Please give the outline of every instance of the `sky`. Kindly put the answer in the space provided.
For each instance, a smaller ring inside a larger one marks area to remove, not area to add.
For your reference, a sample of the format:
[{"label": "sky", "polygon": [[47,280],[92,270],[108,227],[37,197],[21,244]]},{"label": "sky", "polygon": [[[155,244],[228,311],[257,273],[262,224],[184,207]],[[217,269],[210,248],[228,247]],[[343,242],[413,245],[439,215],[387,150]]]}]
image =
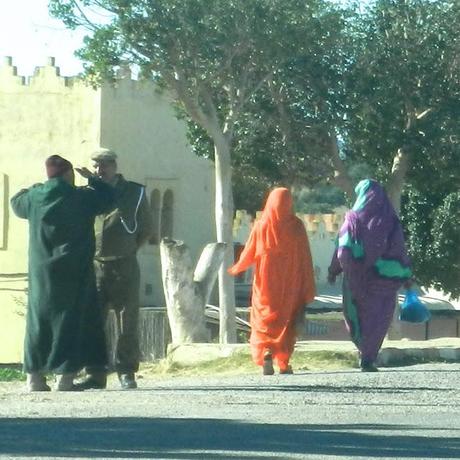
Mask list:
[{"label": "sky", "polygon": [[61,69],[61,75],[70,76],[75,75],[82,71],[82,64],[74,55],[74,51],[81,47],[84,31],[68,31],[61,22],[50,17],[48,11],[48,0],[0,0],[0,53],[1,63],[6,55],[13,57],[13,65],[17,66],[19,75],[26,76],[32,75],[36,66],[42,66],[46,64],[47,58],[52,56],[56,58],[56,65]]},{"label": "sky", "polygon": [[[13,57],[13,64],[17,67],[19,75],[26,76],[33,75],[35,67],[45,65],[48,57],[55,57],[62,76],[75,76],[83,70],[81,62],[74,56],[74,52],[82,46],[82,42],[85,32],[81,30],[73,31],[66,29],[62,23],[56,19],[50,17],[48,10],[48,0],[0,0],[0,64],[5,56]],[[347,0],[334,0],[342,3]]]}]

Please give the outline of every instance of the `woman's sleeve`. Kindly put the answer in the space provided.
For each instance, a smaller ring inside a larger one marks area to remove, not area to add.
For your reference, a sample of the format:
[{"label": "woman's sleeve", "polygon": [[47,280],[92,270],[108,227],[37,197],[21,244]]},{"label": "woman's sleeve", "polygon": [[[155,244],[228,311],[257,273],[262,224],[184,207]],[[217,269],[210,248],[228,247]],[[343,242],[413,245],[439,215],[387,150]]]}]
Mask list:
[{"label": "woman's sleeve", "polygon": [[339,231],[336,241],[336,249],[334,253],[329,267],[331,275],[336,276],[342,272],[346,272],[350,271],[357,261],[358,257],[362,258],[363,254],[361,254],[362,250],[362,244],[356,242],[351,235],[357,231],[353,232],[351,227],[346,218]]},{"label": "woman's sleeve", "polygon": [[306,304],[310,303],[314,300],[316,293],[316,288],[314,276],[314,270],[309,241],[306,231],[302,224],[303,237],[302,238],[302,243],[305,249],[305,255],[306,281],[306,296],[304,300]]},{"label": "woman's sleeve", "polygon": [[338,247],[336,247],[332,256],[332,257],[328,270],[329,275],[333,276],[334,277],[338,276],[343,270],[338,257]]},{"label": "woman's sleeve", "polygon": [[357,259],[352,255],[352,250],[348,247],[342,246],[337,248],[337,259],[341,268],[341,271],[349,272],[353,270],[353,268],[359,263],[361,266],[362,264],[361,260]]},{"label": "woman's sleeve", "polygon": [[255,231],[256,227],[254,227],[247,241],[243,250],[240,255],[239,259],[233,266],[228,269],[228,273],[234,276],[248,269],[251,265],[255,263],[256,246],[256,242]]}]

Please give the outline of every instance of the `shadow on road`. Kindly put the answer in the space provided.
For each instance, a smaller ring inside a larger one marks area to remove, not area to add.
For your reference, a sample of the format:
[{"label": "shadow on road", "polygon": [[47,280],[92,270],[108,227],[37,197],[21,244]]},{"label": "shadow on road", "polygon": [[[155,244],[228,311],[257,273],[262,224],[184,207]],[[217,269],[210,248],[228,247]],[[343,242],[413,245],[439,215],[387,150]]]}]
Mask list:
[{"label": "shadow on road", "polygon": [[187,393],[191,391],[198,392],[246,391],[253,392],[269,391],[284,392],[301,392],[306,393],[310,392],[331,393],[386,393],[390,394],[407,393],[417,391],[433,391],[438,393],[442,391],[451,392],[459,391],[457,387],[450,387],[404,386],[372,386],[350,385],[336,386],[338,385],[308,385],[304,384],[294,385],[232,385],[205,385],[200,386],[189,386],[184,385],[175,387],[169,386],[165,387],[161,386],[156,386],[139,390],[142,391],[151,391],[152,387],[156,391],[174,391]]},{"label": "shadow on road", "polygon": [[410,426],[361,424],[351,425],[316,425],[262,424],[213,419],[139,418],[119,418],[0,418],[0,455],[8,456],[118,458],[228,459],[232,458],[253,459],[272,458],[272,453],[281,456],[293,454],[339,455],[351,459],[356,456],[378,458],[459,458],[460,438],[418,436],[413,433],[423,428]]}]

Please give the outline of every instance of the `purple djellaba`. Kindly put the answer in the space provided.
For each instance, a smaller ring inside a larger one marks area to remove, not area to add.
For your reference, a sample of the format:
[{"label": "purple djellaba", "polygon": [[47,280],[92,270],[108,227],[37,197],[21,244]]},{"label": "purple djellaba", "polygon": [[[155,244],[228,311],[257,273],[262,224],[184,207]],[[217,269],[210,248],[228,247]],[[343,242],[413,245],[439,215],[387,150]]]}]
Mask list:
[{"label": "purple djellaba", "polygon": [[413,276],[405,245],[402,226],[398,217],[382,186],[374,180],[366,179],[359,182],[355,189],[357,199],[352,209],[347,214],[338,235],[336,248],[329,269],[329,281],[334,282],[337,276],[343,272],[343,310],[346,324],[353,342],[359,350],[362,371],[377,371],[374,362],[391,323],[396,303],[397,290]]}]

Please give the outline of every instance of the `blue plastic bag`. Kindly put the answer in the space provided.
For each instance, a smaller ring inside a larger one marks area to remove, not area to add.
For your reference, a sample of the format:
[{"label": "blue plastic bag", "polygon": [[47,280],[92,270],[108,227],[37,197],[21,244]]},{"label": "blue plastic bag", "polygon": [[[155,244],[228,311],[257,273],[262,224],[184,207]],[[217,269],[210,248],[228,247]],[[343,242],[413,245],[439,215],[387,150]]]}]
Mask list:
[{"label": "blue plastic bag", "polygon": [[400,306],[400,311],[399,320],[414,323],[420,323],[427,322],[431,318],[431,314],[427,307],[421,302],[416,292],[409,288],[406,292],[404,301]]}]

